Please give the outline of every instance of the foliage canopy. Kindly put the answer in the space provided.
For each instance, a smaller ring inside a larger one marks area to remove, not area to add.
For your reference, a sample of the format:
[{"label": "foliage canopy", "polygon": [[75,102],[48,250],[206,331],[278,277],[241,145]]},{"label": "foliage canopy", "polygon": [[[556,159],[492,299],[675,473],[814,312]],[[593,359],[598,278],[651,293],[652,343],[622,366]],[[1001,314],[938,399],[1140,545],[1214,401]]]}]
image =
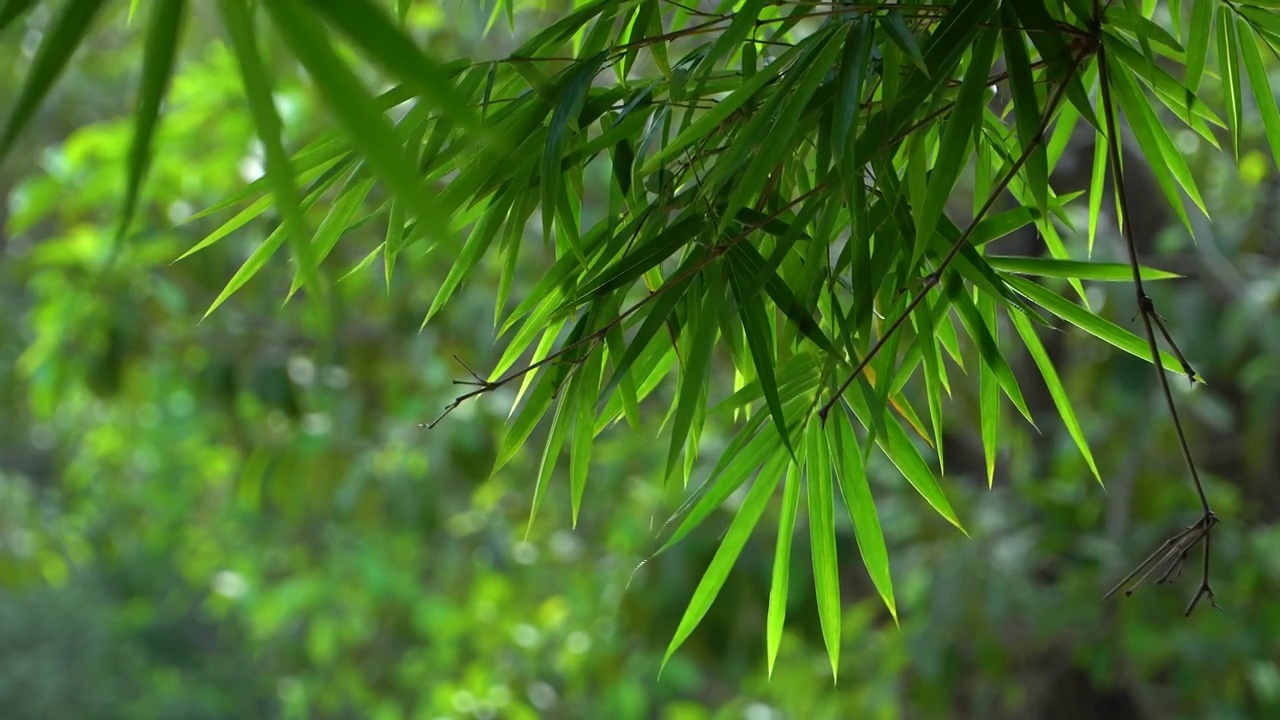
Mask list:
[{"label": "foliage canopy", "polygon": [[[782,508],[768,618],[768,660],[772,668],[785,621],[792,536],[807,517],[819,614],[834,672],[840,648],[835,516],[848,512],[868,574],[890,612],[897,616],[889,559],[864,467],[877,447],[935,512],[963,531],[928,455],[942,463],[942,406],[958,368],[978,375],[981,438],[991,483],[1005,403],[1032,421],[1006,354],[1016,345],[1032,357],[1069,433],[1100,483],[1103,477],[1039,334],[1059,321],[1198,382],[1142,287],[1174,274],[1140,266],[1131,234],[1126,233],[1130,264],[1090,259],[1108,191],[1126,232],[1122,157],[1143,158],[1177,217],[1192,232],[1191,212],[1206,209],[1167,117],[1214,146],[1238,153],[1245,94],[1257,103],[1272,151],[1280,162],[1280,118],[1263,59],[1280,48],[1280,3],[1201,0],[878,3],[760,0],[684,3],[667,0],[578,1],[505,58],[477,62],[431,58],[402,26],[412,3],[363,0],[219,0],[217,7],[267,159],[264,176],[201,216],[235,213],[182,257],[194,255],[274,209],[281,220],[207,310],[212,313],[289,245],[298,290],[323,314],[328,284],[379,265],[389,283],[402,252],[431,252],[452,268],[423,319],[424,326],[489,259],[501,267],[494,323],[504,353],[448,408],[500,388],[518,388],[494,470],[501,470],[549,417],[530,522],[566,449],[574,518],[586,493],[594,437],[617,423],[665,438],[665,481],[691,482],[706,418],[719,412],[738,420],[736,435],[666,527],[659,552],[684,538],[731,498],[738,508],[668,648],[668,657],[698,625],[770,501],[780,492]],[[143,184],[190,3],[182,0],[129,3],[147,18],[147,42],[119,234],[124,241]],[[53,20],[0,137],[0,160],[13,146],[108,1],[70,0]],[[299,148],[287,148],[258,34],[277,32],[324,98],[339,128]],[[1084,282],[1134,282],[1145,337],[1091,311]],[[1207,593],[1210,510],[1183,442],[1204,515],[1139,568],[1138,582],[1205,540],[1205,574],[1192,605]],[[1071,142],[1095,143],[1089,191],[1057,193],[1050,179]],[[325,262],[353,227],[385,223],[385,239],[354,268]],[[514,268],[539,240],[554,259],[532,292],[512,297]],[[994,242],[1025,229],[1042,239],[1047,256],[1017,257],[993,253]],[[343,58],[352,51],[395,83],[379,95]],[[33,0],[0,2],[0,30],[37,4]],[[489,24],[514,20],[515,0],[497,1]],[[1226,102],[1222,116],[1199,97],[1211,83]],[[732,362],[732,378],[712,373],[717,352]],[[607,213],[591,213],[586,196],[601,196]],[[1178,423],[1164,372],[1163,391]]]}]

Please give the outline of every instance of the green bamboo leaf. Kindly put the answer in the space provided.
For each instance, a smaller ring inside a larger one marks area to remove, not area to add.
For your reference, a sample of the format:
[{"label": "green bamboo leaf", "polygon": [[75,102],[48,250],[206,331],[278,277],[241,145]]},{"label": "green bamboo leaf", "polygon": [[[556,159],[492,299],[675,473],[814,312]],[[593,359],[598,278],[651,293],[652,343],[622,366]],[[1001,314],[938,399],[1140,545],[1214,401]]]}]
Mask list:
[{"label": "green bamboo leaf", "polygon": [[[1045,277],[1071,278],[1092,281],[1129,282],[1133,280],[1132,267],[1126,263],[1115,263],[1023,257],[995,256],[987,255],[986,259],[992,268],[1002,272]],[[1181,278],[1179,274],[1143,266],[1140,270],[1140,277],[1145,281],[1152,281]]]},{"label": "green bamboo leaf", "polygon": [[639,170],[642,176],[652,175],[690,145],[703,139],[732,114],[752,99],[767,84],[780,74],[804,48],[804,44],[797,44],[762,69],[712,108],[701,115],[677,136],[648,158]]},{"label": "green bamboo leaf", "polygon": [[437,108],[453,122],[465,128],[474,129],[481,127],[469,105],[470,101],[453,84],[447,70],[440,64],[427,57],[404,30],[397,28],[395,22],[376,4],[370,0],[306,0],[308,5],[324,16],[362,51],[362,57],[372,62],[415,91],[419,97],[431,106]]},{"label": "green bamboo leaf", "polygon": [[[1151,351],[1146,340],[1071,302],[1042,286],[1015,276],[1008,276],[1009,285],[1033,302],[1074,326],[1136,357],[1152,362]],[[1185,370],[1173,355],[1167,352],[1160,351],[1161,364],[1167,371],[1181,374]]]},{"label": "green bamboo leaf", "polygon": [[862,102],[863,85],[867,76],[871,58],[873,25],[870,16],[864,16],[855,21],[846,38],[837,78],[836,107],[832,117],[832,153],[839,160],[842,173],[847,184],[862,185],[862,178],[856,171],[854,158],[851,152],[855,145],[848,141],[854,137]]},{"label": "green bamboo leaf", "polygon": [[1111,66],[1110,71],[1112,90],[1162,191],[1190,234],[1194,237],[1194,233],[1178,188],[1182,188],[1204,215],[1208,214],[1185,159],[1174,143],[1163,125],[1127,70],[1121,67]]},{"label": "green bamboo leaf", "polygon": [[664,288],[662,293],[652,302],[643,323],[633,337],[625,352],[614,366],[613,373],[601,394],[600,402],[607,402],[618,385],[630,376],[632,368],[645,350],[649,347],[660,331],[665,327],[674,310],[692,284],[692,278],[687,278]]},{"label": "green bamboo leaf", "polygon": [[730,285],[737,303],[739,316],[756,373],[761,385],[769,412],[778,430],[779,436],[788,449],[793,452],[786,420],[775,374],[775,357],[769,325],[764,306],[758,294],[759,287],[750,287],[744,284],[750,280],[750,270],[739,263],[733,263],[731,255]]},{"label": "green bamboo leaf", "polygon": [[1025,30],[1026,36],[1036,48],[1041,58],[1049,67],[1049,76],[1055,83],[1069,77],[1065,94],[1068,101],[1096,130],[1101,128],[1079,74],[1071,74],[1075,54],[1069,46],[1065,35],[1059,27],[1058,20],[1053,17],[1044,3],[1026,2],[1011,3],[1019,19],[1017,25]]},{"label": "green bamboo leaf", "polygon": [[1066,428],[1099,484],[1103,483],[1083,431],[1075,415],[1072,405],[1051,358],[1049,357],[1029,320],[1019,313],[1010,313],[1009,317],[1041,374],[1052,399]]},{"label": "green bamboo leaf", "polygon": [[[1163,27],[1144,16],[1142,12],[1132,7],[1130,0],[1129,7],[1113,5],[1107,9],[1106,18],[1109,25],[1122,30],[1128,35],[1136,39],[1144,40],[1164,49],[1159,53],[1166,56],[1182,56],[1186,51],[1177,38]],[[1170,5],[1171,19],[1176,26],[1180,19],[1174,11],[1178,0],[1171,0]]]},{"label": "green bamboo leaf", "polygon": [[[531,434],[538,422],[543,418],[563,383],[564,372],[561,368],[551,367],[548,372],[543,373],[514,422],[509,424],[500,442],[497,455],[491,475],[496,475],[517,453]],[[571,404],[566,408],[566,412],[571,412],[575,407]]]},{"label": "green bamboo leaf", "polygon": [[916,238],[909,267],[915,268],[933,236],[944,209],[970,153],[973,135],[981,120],[983,110],[988,99],[987,78],[994,59],[996,43],[1000,34],[993,30],[983,30],[974,43],[973,55],[964,76],[958,96],[939,142],[938,156],[929,179],[928,192],[915,220]]},{"label": "green bamboo leaf", "polygon": [[[258,47],[250,11],[242,0],[219,0],[219,9],[238,62],[244,89],[257,131],[266,155],[266,180],[271,188],[271,194],[284,214],[284,237],[291,245],[305,284],[323,293],[315,269],[317,265],[306,237],[306,224],[303,218],[292,164],[284,148],[282,123],[276,111],[269,78]],[[225,296],[214,302],[215,308]]]},{"label": "green bamboo leaf", "polygon": [[719,507],[759,468],[771,457],[781,449],[781,438],[773,430],[761,430],[765,420],[764,414],[757,414],[736,434],[707,478],[682,506],[667,521],[664,528],[687,510],[681,522],[659,549],[658,554],[673,546],[704,521],[713,511]]},{"label": "green bamboo leaf", "polygon": [[[778,376],[784,379],[779,382],[779,393],[786,405],[791,400],[802,395],[810,396],[816,391],[820,377],[819,366],[813,353],[799,353],[791,357],[780,369]],[[731,395],[718,403],[713,409],[712,413],[728,410],[736,411],[747,407],[763,398],[763,392],[758,380],[753,380],[744,384]]]},{"label": "green bamboo leaf", "polygon": [[938,339],[934,314],[937,303],[926,300],[923,306],[911,315],[919,337],[912,347],[918,348],[925,367],[924,374],[926,395],[933,434],[933,445],[938,457],[940,471],[945,473],[943,433],[942,427],[943,419],[941,406],[943,390],[950,396],[950,389],[942,359],[941,341]]},{"label": "green bamboo leaf", "polygon": [[1216,0],[1194,0],[1187,47],[1184,81],[1185,86],[1194,93],[1198,92],[1206,64],[1210,43],[1210,36],[1213,31],[1214,9],[1217,4]]},{"label": "green bamboo leaf", "polygon": [[1157,64],[1147,63],[1144,58],[1124,41],[1108,33],[1103,35],[1108,51],[1119,61],[1124,64],[1151,89],[1160,101],[1215,148],[1219,147],[1214,131],[1205,123],[1211,123],[1218,127],[1227,127],[1208,105],[1198,98],[1194,92]]},{"label": "green bamboo leaf", "polygon": [[[664,477],[664,481],[669,479],[674,469],[681,450],[693,437],[690,432],[696,408],[704,406],[712,354],[718,332],[718,325],[715,321],[723,297],[717,295],[718,278],[709,267],[707,279],[698,285],[709,288],[697,304],[698,310],[689,319],[689,348],[680,377],[670,444]],[[698,299],[690,294],[689,299],[691,309]],[[695,445],[690,447],[688,454],[693,455]],[[682,481],[687,484],[687,474]]]},{"label": "green bamboo leaf", "polygon": [[625,83],[639,54],[640,47],[650,26],[650,17],[661,12],[658,7],[658,0],[643,0],[636,9],[625,43],[628,48],[619,67],[619,83]]},{"label": "green bamboo leaf", "polygon": [[[561,200],[561,164],[570,136],[576,136],[579,131],[576,120],[581,111],[590,86],[606,57],[606,53],[599,53],[592,58],[576,64],[556,103],[550,122],[543,154],[541,181],[542,219],[544,242],[551,243],[555,214],[553,210]],[[560,222],[561,232],[584,265],[587,259],[574,231]]]},{"label": "green bamboo leaf", "polygon": [[771,460],[762,470],[744,499],[690,600],[684,614],[664,655],[662,666],[666,665],[674,653],[695,629],[713,603],[780,481],[784,466],[788,459],[786,453],[775,453]]},{"label": "green bamboo leaf", "polygon": [[301,0],[263,0],[262,5],[266,8],[282,38],[306,70],[330,109],[345,128],[352,142],[363,152],[364,160],[388,185],[392,191],[416,215],[418,232],[429,232],[440,238],[448,235],[447,218],[454,209],[446,205],[444,209],[429,201],[430,193],[422,182],[413,163],[409,161],[390,121],[377,109],[373,98],[349,67],[343,63],[319,21],[305,9]]},{"label": "green bamboo leaf", "polygon": [[557,313],[629,285],[689,244],[705,226],[705,216],[692,213],[687,213],[643,245],[633,249],[613,264],[590,279],[583,282],[575,298],[559,308]]},{"label": "green bamboo leaf", "polygon": [[[602,14],[612,15],[616,13],[620,4],[614,0],[595,0],[584,4],[569,14],[547,27],[524,43],[512,53],[512,57],[521,58],[533,57],[542,49],[553,49],[571,37],[594,18]],[[510,0],[510,4],[514,6],[514,0]]]},{"label": "green bamboo leaf", "polygon": [[914,35],[908,27],[901,12],[897,10],[892,9],[879,16],[880,25],[885,31],[889,38],[905,52],[909,60],[927,77],[930,74]]},{"label": "green bamboo leaf", "polygon": [[[886,431],[875,438],[875,442],[904,477],[929,504],[940,515],[967,536],[966,532],[956,516],[934,475],[914,445],[898,423],[890,418],[886,425]],[[847,393],[843,398],[851,406],[863,427],[869,427],[869,410],[864,398],[857,393]]]},{"label": "green bamboo leaf", "polygon": [[[540,338],[529,363],[538,363],[547,358],[555,345],[563,326],[567,323],[567,318],[554,322],[544,329],[541,323],[535,326],[531,323],[527,334],[523,331],[515,336],[492,372],[491,377],[501,377],[523,354],[533,337],[540,334]],[[535,379],[543,370],[536,369],[523,375],[512,407],[513,411]],[[566,347],[580,339],[582,331],[590,316],[590,312],[579,318],[562,347]]]},{"label": "green bamboo leaf", "polygon": [[[263,144],[266,157],[266,177],[276,202],[284,214],[284,239],[290,243],[304,284],[323,298],[325,291],[316,271],[317,263],[306,237],[307,230],[297,192],[295,175],[282,141],[283,129],[273,98],[270,82],[257,44],[253,22],[248,6],[243,0],[219,0],[219,6],[225,27],[235,52],[243,85],[259,138]],[[209,313],[230,295],[228,291],[234,286],[230,283],[210,309]],[[241,284],[251,278],[251,274],[243,276]],[[323,312],[326,303],[316,304]],[[242,271],[251,266],[247,261]],[[274,250],[261,259],[266,260]],[[261,248],[269,248],[267,242]],[[260,265],[252,270],[255,274]]]},{"label": "green bamboo leaf", "polygon": [[154,134],[158,124],[160,107],[169,87],[178,45],[184,25],[186,10],[186,0],[158,0],[151,11],[144,50],[142,79],[135,109],[135,128],[129,153],[125,200],[116,241],[120,241],[126,235],[134,215],[143,181],[150,167]]},{"label": "green bamboo leaf", "polygon": [[176,263],[214,244],[250,222],[272,206],[274,198],[270,196],[264,196],[216,229],[191,248],[172,261]]},{"label": "green bamboo leaf", "polygon": [[838,678],[839,660],[841,645],[841,609],[832,477],[832,463],[821,423],[816,418],[811,420],[805,430],[805,456],[812,563],[819,620],[834,679]]},{"label": "green bamboo leaf", "polygon": [[1269,80],[1266,68],[1259,46],[1259,42],[1265,42],[1246,26],[1240,33],[1240,50],[1258,110],[1262,119],[1269,146],[1277,167],[1280,168],[1280,113],[1277,109],[1276,99]]},{"label": "green bamboo leaf", "polygon": [[834,409],[826,426],[826,438],[834,463],[843,499],[854,528],[856,543],[869,576],[896,624],[898,618],[888,555],[880,523],[863,463],[863,451],[858,442],[847,412],[842,404]]},{"label": "green bamboo leaf", "polygon": [[1239,16],[1256,30],[1265,35],[1269,36],[1268,44],[1275,46],[1276,40],[1280,40],[1280,13],[1276,13],[1273,8],[1267,8],[1252,6],[1259,4],[1255,2],[1251,5],[1237,4],[1232,6]]},{"label": "green bamboo leaf", "polygon": [[286,238],[286,225],[280,225],[274,230],[267,237],[240,267],[203,315],[201,320],[207,319],[214,311],[260,271],[283,244]]},{"label": "green bamboo leaf", "polygon": [[792,539],[799,505],[800,487],[803,480],[797,465],[789,462],[786,468],[786,477],[777,537],[769,598],[766,633],[768,675],[772,675],[784,628],[789,590]]},{"label": "green bamboo leaf", "polygon": [[[68,0],[43,33],[41,41],[29,68],[25,73],[25,81],[12,105],[0,136],[0,165],[4,161],[17,138],[34,116],[37,110],[64,70],[69,60],[82,43],[90,27],[105,4],[105,0]],[[26,9],[19,3],[7,12],[6,24]]]},{"label": "green bamboo leaf", "polygon": [[1108,141],[1105,135],[1101,132],[1096,132],[1094,137],[1093,158],[1088,203],[1088,228],[1087,251],[1091,258],[1104,195],[1109,164],[1107,155]]},{"label": "green bamboo leaf", "polygon": [[775,270],[785,255],[786,244],[780,243],[771,260],[766,261],[751,243],[737,243],[729,252],[739,264],[752,272],[751,280],[745,283],[745,287],[762,287],[786,317],[794,323],[799,331],[826,353],[838,361],[845,361],[832,341],[814,318],[811,309],[802,307],[790,288]]},{"label": "green bamboo leaf", "polygon": [[[977,348],[984,365],[992,371],[1002,389],[1030,425],[1035,426],[1032,416],[1026,405],[1012,370],[1000,349],[996,340],[984,321],[978,308],[959,281],[946,281],[945,291],[962,324]],[[978,297],[991,297],[981,292]]]},{"label": "green bamboo leaf", "polygon": [[[733,53],[738,52],[743,43],[756,28],[760,13],[768,4],[768,0],[744,0],[740,7],[736,8],[728,25],[707,50],[699,65],[713,71],[721,61],[731,57]],[[699,88],[694,94],[701,95],[703,90]]]},{"label": "green bamboo leaf", "polygon": [[[310,144],[290,157],[290,162],[296,170],[299,184],[311,183],[348,169],[355,159],[344,139],[329,137]],[[199,211],[183,222],[189,223],[221,212],[253,200],[253,208],[263,202],[267,203],[258,214],[270,206],[270,184],[266,174],[247,184],[229,198]]]},{"label": "green bamboo leaf", "polygon": [[6,0],[0,4],[0,32],[3,32],[11,23],[24,15],[36,4],[37,0]]},{"label": "green bamboo leaf", "polygon": [[[1142,66],[1145,68],[1153,68],[1155,64],[1154,54],[1151,48],[1151,43],[1146,33],[1139,33],[1136,38],[1141,48]],[[1121,17],[1120,24],[1123,25],[1123,20],[1126,10],[1133,16],[1140,16],[1141,11],[1136,4],[1136,0],[1124,0],[1125,7],[1121,8],[1118,14]],[[1107,20],[1113,25],[1117,23],[1111,17],[1111,13],[1108,12]]]},{"label": "green bamboo leaf", "polygon": [[[536,208],[538,201],[538,195],[535,188],[526,191],[512,207],[500,249],[503,260],[495,299],[494,322],[495,330],[499,327],[509,299],[526,225]],[[563,258],[556,263],[563,261],[566,268],[571,260],[576,262],[576,258]]]},{"label": "green bamboo leaf", "polygon": [[776,96],[781,101],[781,108],[767,132],[760,135],[745,135],[741,141],[743,145],[753,144],[748,138],[760,137],[763,141],[757,146],[749,164],[743,171],[734,175],[732,189],[721,219],[717,234],[722,234],[735,219],[739,210],[747,206],[751,198],[762,191],[772,173],[785,156],[794,153],[796,144],[792,138],[809,134],[803,128],[800,119],[810,100],[833,66],[848,25],[835,25],[832,31],[816,34],[805,40],[806,52],[793,65]]},{"label": "green bamboo leaf", "polygon": [[1002,238],[1034,222],[1042,217],[1036,209],[1028,207],[1019,207],[985,217],[975,228],[970,237],[969,244],[973,247],[978,247]]},{"label": "green bamboo leaf", "polygon": [[572,527],[576,527],[589,469],[595,429],[595,402],[598,391],[603,363],[604,350],[600,347],[588,347],[586,356],[574,378],[575,387],[567,394],[575,399],[577,409],[570,452],[570,476]]},{"label": "green bamboo leaf", "polygon": [[386,233],[383,245],[384,267],[384,277],[387,290],[389,295],[391,289],[392,274],[397,257],[406,237],[406,222],[403,204],[400,200],[393,198],[390,203]]},{"label": "green bamboo leaf", "polygon": [[1052,127],[1047,145],[1047,154],[1048,168],[1050,172],[1057,168],[1060,161],[1065,155],[1070,143],[1075,138],[1079,119],[1079,114],[1071,104],[1059,105],[1058,116]]},{"label": "green bamboo leaf", "polygon": [[[1011,4],[1003,4],[1001,10],[1004,26],[1001,31],[1006,66],[1009,73],[1009,84],[1014,106],[1016,131],[1022,150],[1034,147],[1025,164],[1026,180],[1036,200],[1036,206],[1042,214],[1047,214],[1049,183],[1047,150],[1040,137],[1041,111],[1037,95],[1031,62],[1027,51],[1024,31],[1019,29],[1018,19]],[[981,193],[981,197],[986,197],[987,193]]]},{"label": "green bamboo leaf", "polygon": [[[375,182],[373,178],[366,178],[362,180],[350,183],[333,203],[311,241],[312,273],[316,272],[321,264],[333,250],[341,236],[351,230],[356,215],[363,205]],[[303,285],[304,268],[295,273],[286,301]]]},{"label": "green bamboo leaf", "polygon": [[1237,32],[1232,8],[1224,5],[1217,8],[1217,47],[1219,71],[1226,103],[1228,123],[1231,133],[1233,150],[1236,161],[1239,162],[1243,115],[1242,90],[1240,80]]},{"label": "green bamboo leaf", "polygon": [[574,417],[574,409],[568,393],[564,393],[558,403],[541,460],[532,500],[525,536],[527,538],[530,533],[539,508],[549,486],[554,468],[562,450]]},{"label": "green bamboo leaf", "polygon": [[[993,369],[987,363],[983,363],[980,369],[979,382],[979,398],[980,432],[984,453],[989,489],[993,486],[999,427],[999,409],[1000,385]],[[979,295],[977,301],[978,311],[982,320],[994,341],[998,342],[998,326],[996,320],[995,300],[990,295]]]},{"label": "green bamboo leaf", "polygon": [[507,192],[504,196],[490,204],[455,258],[422,323],[423,327],[445,306],[459,286],[469,278],[507,219],[511,198]]}]

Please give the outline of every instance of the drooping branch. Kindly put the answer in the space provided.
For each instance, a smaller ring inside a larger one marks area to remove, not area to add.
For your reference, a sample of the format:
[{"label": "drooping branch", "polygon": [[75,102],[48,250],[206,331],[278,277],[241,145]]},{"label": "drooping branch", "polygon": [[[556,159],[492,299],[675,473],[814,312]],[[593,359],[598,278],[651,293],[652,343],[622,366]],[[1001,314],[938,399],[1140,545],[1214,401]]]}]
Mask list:
[{"label": "drooping branch", "polygon": [[1099,43],[1098,55],[1100,94],[1106,132],[1108,164],[1116,191],[1121,234],[1127,248],[1132,273],[1138,311],[1141,316],[1153,363],[1181,450],[1201,505],[1202,515],[1197,522],[1174,535],[1106,595],[1109,597],[1127,584],[1126,596],[1130,594],[1160,565],[1170,561],[1169,568],[1156,584],[1164,583],[1181,568],[1189,551],[1203,539],[1204,545],[1201,583],[1185,612],[1188,617],[1205,595],[1214,607],[1219,608],[1210,584],[1210,539],[1212,530],[1218,521],[1210,506],[1181,422],[1168,380],[1160,358],[1160,348],[1155,332],[1157,327],[1181,363],[1184,371],[1194,384],[1196,373],[1174,343],[1143,284],[1121,162],[1116,109],[1112,97],[1106,49]]}]

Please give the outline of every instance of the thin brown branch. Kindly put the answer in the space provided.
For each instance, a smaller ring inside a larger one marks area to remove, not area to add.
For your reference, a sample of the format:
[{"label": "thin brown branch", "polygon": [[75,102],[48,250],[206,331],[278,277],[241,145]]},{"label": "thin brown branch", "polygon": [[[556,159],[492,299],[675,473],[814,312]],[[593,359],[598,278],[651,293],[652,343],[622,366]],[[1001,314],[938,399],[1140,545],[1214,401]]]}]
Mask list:
[{"label": "thin brown branch", "polygon": [[1100,94],[1107,136],[1108,163],[1116,191],[1119,215],[1126,220],[1121,223],[1121,233],[1127,246],[1138,310],[1141,315],[1155,371],[1178,438],[1179,445],[1197,494],[1202,510],[1202,518],[1192,527],[1195,531],[1189,536],[1185,530],[1176,535],[1177,563],[1201,540],[1205,543],[1201,583],[1186,612],[1188,616],[1202,597],[1207,595],[1214,607],[1218,607],[1210,583],[1210,534],[1218,520],[1211,508],[1189,446],[1163,365],[1155,331],[1157,327],[1173,349],[1187,374],[1194,382],[1195,372],[1172,341],[1152,300],[1145,291],[1140,272],[1140,263],[1121,163],[1116,109],[1112,98],[1107,53],[1100,43],[1098,53]]}]

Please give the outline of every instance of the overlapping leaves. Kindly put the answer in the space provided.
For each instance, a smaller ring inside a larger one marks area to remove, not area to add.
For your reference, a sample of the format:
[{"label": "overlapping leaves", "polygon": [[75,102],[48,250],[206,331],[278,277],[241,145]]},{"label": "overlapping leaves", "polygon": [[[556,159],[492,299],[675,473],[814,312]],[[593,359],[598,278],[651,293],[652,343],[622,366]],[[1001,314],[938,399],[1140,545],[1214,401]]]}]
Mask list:
[{"label": "overlapping leaves", "polygon": [[[504,355],[472,395],[511,385],[519,391],[496,467],[510,463],[543,420],[550,418],[532,501],[536,512],[566,446],[574,518],[588,495],[592,439],[621,420],[644,434],[667,433],[663,479],[694,479],[704,424],[715,414],[736,421],[737,434],[666,526],[659,553],[708,522],[729,498],[742,498],[671,642],[668,656],[695,630],[766,511],[780,513],[767,633],[771,668],[785,621],[793,535],[807,522],[818,610],[834,673],[839,667],[841,601],[836,558],[856,548],[885,607],[897,617],[892,575],[867,468],[878,451],[944,520],[963,527],[922,448],[936,448],[941,462],[942,409],[958,370],[976,370],[988,481],[994,477],[1006,404],[1032,420],[1010,362],[1021,346],[1037,367],[1065,427],[1100,482],[1087,439],[1039,334],[1058,321],[1150,361],[1145,340],[1084,306],[1084,283],[1131,280],[1130,267],[1090,260],[1107,185],[1101,149],[1088,193],[1057,194],[1048,179],[1076,131],[1105,142],[1096,97],[1096,49],[1105,47],[1116,105],[1163,193],[1187,228],[1205,205],[1168,125],[1179,123],[1215,145],[1214,128],[1226,128],[1238,152],[1245,87],[1251,91],[1272,151],[1280,160],[1280,122],[1265,65],[1280,46],[1280,9],[1272,2],[1184,2],[1190,20],[1165,26],[1153,3],[1108,3],[1095,34],[1092,3],[961,0],[922,5],[723,1],[712,14],[659,0],[592,0],[530,34],[509,59],[480,63],[432,60],[400,26],[405,16],[367,0],[261,0],[220,0],[219,5],[267,156],[266,176],[218,209],[239,211],[189,252],[217,243],[275,205],[285,220],[231,280],[214,308],[261,271],[287,239],[296,259],[294,289],[314,288],[380,260],[388,283],[400,253],[437,247],[452,265],[423,322],[441,311],[488,257],[500,267],[495,324]],[[333,113],[339,131],[288,153],[271,99],[272,83],[257,56],[258,28],[268,23],[279,33]],[[185,2],[169,0],[153,4],[124,223],[141,188]],[[50,26],[0,138],[0,154],[14,143],[105,3],[77,0]],[[378,97],[368,91],[335,47],[340,42],[398,86]],[[380,244],[356,249],[356,267],[336,267],[334,247],[360,242],[352,229],[368,222],[386,223]],[[550,255],[539,284],[521,297],[509,297],[518,260]],[[1044,239],[1046,257],[1007,257],[996,242],[1021,231]],[[1201,98],[1208,77],[1219,83],[1226,121]],[[500,0],[490,20],[516,21],[515,2]],[[956,205],[956,187],[973,189],[973,211]],[[22,2],[0,5],[0,24],[24,11]],[[1074,226],[1071,205],[1087,210],[1087,227]],[[1164,353],[1162,366],[1179,373],[1180,359]],[[1145,267],[1144,281],[1175,276]],[[414,102],[392,119],[389,108]]]}]

